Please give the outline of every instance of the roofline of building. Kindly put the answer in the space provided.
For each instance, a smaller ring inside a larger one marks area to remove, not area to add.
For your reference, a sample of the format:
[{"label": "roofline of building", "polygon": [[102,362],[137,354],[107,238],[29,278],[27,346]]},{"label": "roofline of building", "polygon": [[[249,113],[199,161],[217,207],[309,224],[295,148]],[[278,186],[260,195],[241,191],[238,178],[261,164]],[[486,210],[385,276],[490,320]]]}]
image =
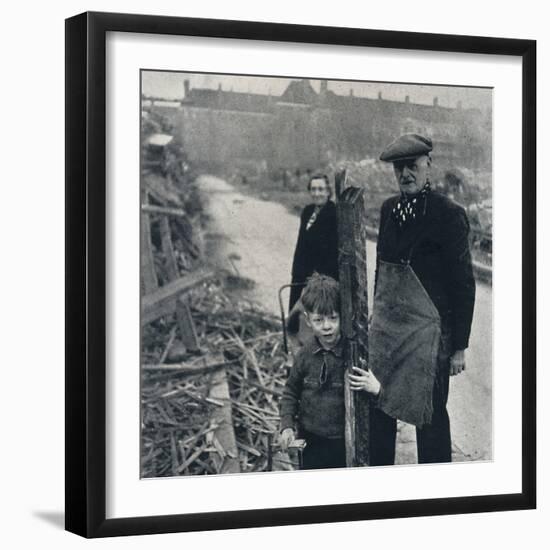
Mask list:
[{"label": "roofline of building", "polygon": [[[434,104],[420,103],[412,101],[398,100],[381,97],[374,98],[365,96],[351,95],[344,95],[338,94],[332,90],[328,90],[327,94],[330,94],[339,100],[343,100],[360,102],[364,101],[369,102],[384,102],[392,104],[407,105],[432,109],[439,109],[451,111],[459,111],[466,112],[473,111],[484,112],[481,108],[477,107],[451,106],[445,106],[438,104]],[[276,101],[283,96],[284,92],[278,96],[271,94],[248,92],[238,92],[231,90],[221,90],[213,88],[193,88],[192,90],[202,91],[203,90],[218,93],[239,95],[254,96],[265,98],[270,98],[275,103],[288,103]],[[194,100],[185,97],[170,99],[158,97],[148,96],[142,94],[142,100],[162,101],[171,102],[178,102],[189,105]],[[317,103],[296,103],[296,105],[300,105],[315,106]],[[321,95],[313,90],[317,96],[318,100],[322,101]]]}]

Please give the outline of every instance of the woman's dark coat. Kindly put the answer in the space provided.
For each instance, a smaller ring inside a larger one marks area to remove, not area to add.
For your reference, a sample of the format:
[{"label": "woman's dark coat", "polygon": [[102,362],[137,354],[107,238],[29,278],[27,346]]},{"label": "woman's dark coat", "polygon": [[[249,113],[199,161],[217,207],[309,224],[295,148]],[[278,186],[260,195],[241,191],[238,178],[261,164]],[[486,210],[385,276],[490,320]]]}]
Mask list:
[{"label": "woman's dark coat", "polygon": [[[292,273],[292,283],[305,283],[307,278],[316,272],[330,276],[338,281],[338,254],[336,208],[335,204],[329,200],[321,209],[313,225],[306,231],[306,226],[314,210],[314,204],[307,205],[301,214],[299,233],[293,260]],[[303,287],[291,287],[289,307],[289,312],[300,297]]]}]

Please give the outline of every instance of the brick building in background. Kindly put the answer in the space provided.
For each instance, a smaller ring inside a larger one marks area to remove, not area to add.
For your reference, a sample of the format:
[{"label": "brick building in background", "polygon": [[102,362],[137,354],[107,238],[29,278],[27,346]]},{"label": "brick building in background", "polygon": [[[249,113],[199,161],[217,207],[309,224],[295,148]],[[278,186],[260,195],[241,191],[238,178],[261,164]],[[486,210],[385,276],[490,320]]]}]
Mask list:
[{"label": "brick building in background", "polygon": [[237,161],[263,162],[268,171],[291,170],[313,170],[343,160],[376,159],[383,148],[398,135],[408,132],[417,132],[430,136],[434,142],[434,160],[441,171],[460,167],[477,172],[490,172],[492,152],[491,135],[491,114],[475,108],[462,108],[460,101],[455,108],[440,106],[435,96],[432,105],[412,103],[406,95],[402,101],[386,100],[380,92],[376,99],[355,96],[351,89],[349,95],[339,95],[328,89],[328,81],[321,81],[320,91],[316,92],[308,79],[292,80],[281,96],[238,92],[223,89],[191,88],[188,79],[184,83],[184,97],[180,102],[143,99],[144,109],[156,109],[169,117],[174,127],[175,138],[182,144],[191,162],[212,167],[230,165]]}]

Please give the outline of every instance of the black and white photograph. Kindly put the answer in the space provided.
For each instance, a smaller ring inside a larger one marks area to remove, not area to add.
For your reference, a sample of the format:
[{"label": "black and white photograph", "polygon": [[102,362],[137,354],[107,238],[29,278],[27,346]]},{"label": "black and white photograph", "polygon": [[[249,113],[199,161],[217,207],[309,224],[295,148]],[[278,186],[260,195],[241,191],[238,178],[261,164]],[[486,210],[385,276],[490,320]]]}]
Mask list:
[{"label": "black and white photograph", "polygon": [[493,301],[492,284],[493,88],[383,81],[359,81],[156,70],[150,67],[140,72],[140,202],[140,478],[279,472],[348,468],[493,461]]},{"label": "black and white photograph", "polygon": [[85,549],[101,538],[103,550],[131,549],[318,550],[363,545],[391,550],[456,550],[538,548],[548,537],[550,486],[540,474],[550,455],[550,400],[544,398],[550,377],[546,364],[545,327],[549,326],[550,217],[545,211],[550,195],[541,166],[549,145],[550,37],[540,1],[501,6],[470,0],[447,6],[436,0],[379,2],[193,2],[16,2],[5,8],[3,73],[4,229],[3,251],[4,371],[2,459],[3,548]]}]

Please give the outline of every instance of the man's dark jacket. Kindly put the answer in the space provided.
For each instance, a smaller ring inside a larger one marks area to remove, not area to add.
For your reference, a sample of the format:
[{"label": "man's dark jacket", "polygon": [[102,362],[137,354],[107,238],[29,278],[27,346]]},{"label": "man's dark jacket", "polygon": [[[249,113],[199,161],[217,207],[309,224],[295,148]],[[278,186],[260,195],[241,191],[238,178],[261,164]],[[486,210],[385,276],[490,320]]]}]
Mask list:
[{"label": "man's dark jacket", "polygon": [[382,204],[380,226],[377,248],[377,277],[379,260],[395,263],[406,261],[412,248],[411,266],[441,315],[443,332],[450,332],[452,352],[467,348],[470,334],[475,298],[475,283],[469,246],[469,223],[465,210],[442,194],[432,191],[426,196],[426,213],[401,229],[390,214],[400,196],[390,197]]},{"label": "man's dark jacket", "polygon": [[[329,200],[321,209],[315,221],[308,231],[306,230],[307,224],[314,210],[314,204],[306,206],[301,214],[299,233],[295,250],[292,269],[292,283],[305,283],[307,278],[315,271],[321,274],[328,275],[338,280],[338,255],[336,209],[335,204]],[[294,286],[291,290],[289,309],[291,309],[299,298],[303,288]]]}]

